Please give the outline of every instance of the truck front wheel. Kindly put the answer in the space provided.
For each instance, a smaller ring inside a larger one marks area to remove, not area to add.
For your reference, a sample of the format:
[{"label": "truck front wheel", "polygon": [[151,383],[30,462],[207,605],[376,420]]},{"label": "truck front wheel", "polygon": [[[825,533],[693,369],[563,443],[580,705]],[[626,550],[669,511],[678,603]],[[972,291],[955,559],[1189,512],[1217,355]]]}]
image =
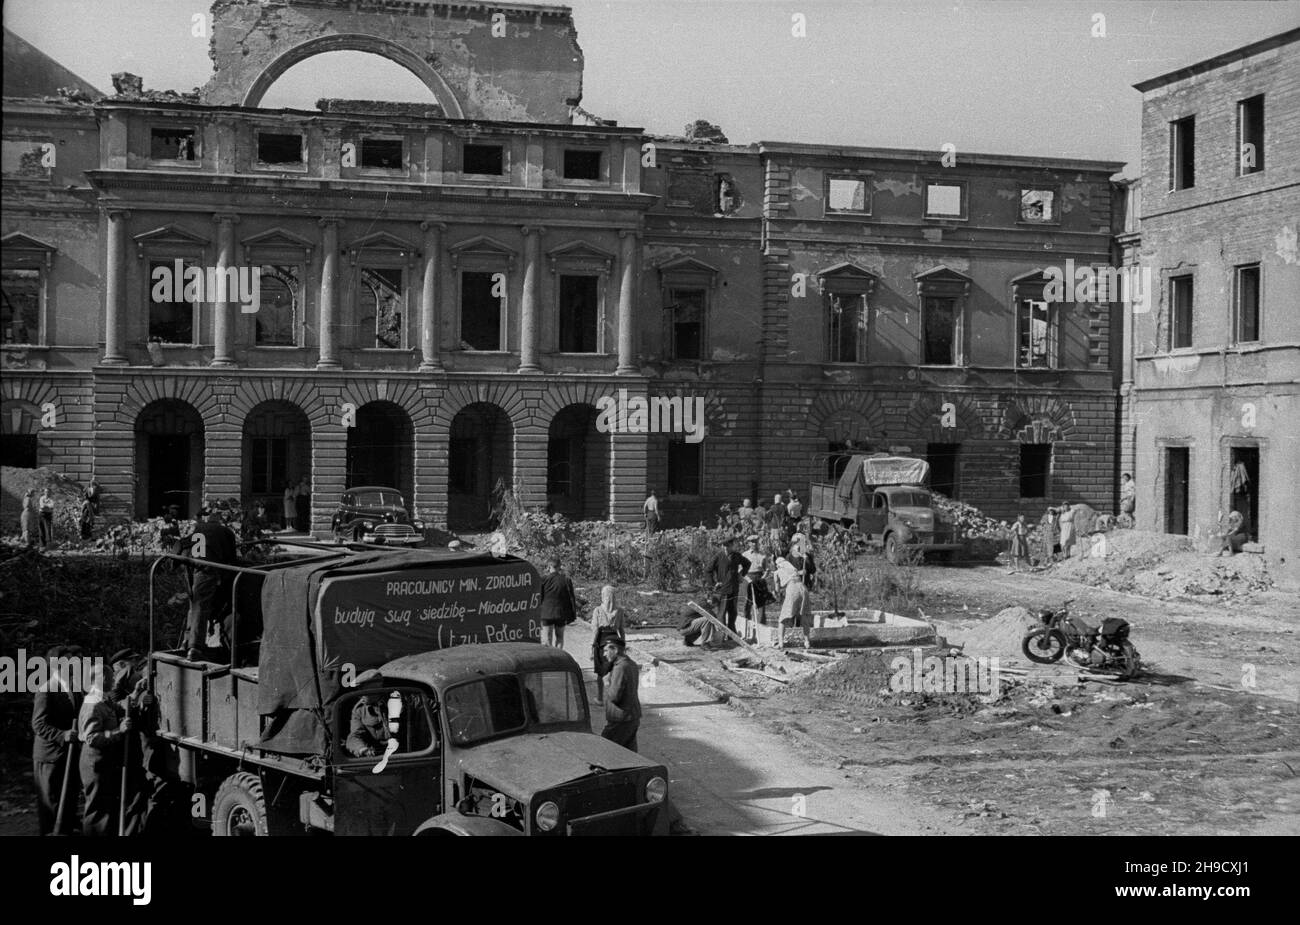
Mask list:
[{"label": "truck front wheel", "polygon": [[257,775],[247,772],[239,772],[226,779],[219,788],[214,798],[212,813],[212,835],[217,836],[268,836],[266,805],[261,782]]},{"label": "truck front wheel", "polygon": [[896,534],[891,533],[885,538],[884,545],[884,551],[886,559],[893,564],[898,564],[900,560],[900,549],[898,540]]}]

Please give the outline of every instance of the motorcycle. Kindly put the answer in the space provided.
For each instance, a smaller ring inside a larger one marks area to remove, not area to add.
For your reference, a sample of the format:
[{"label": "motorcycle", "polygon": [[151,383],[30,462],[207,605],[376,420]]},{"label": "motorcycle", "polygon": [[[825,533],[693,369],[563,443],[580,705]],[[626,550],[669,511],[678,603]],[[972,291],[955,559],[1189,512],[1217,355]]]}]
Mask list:
[{"label": "motorcycle", "polygon": [[1064,659],[1077,666],[1096,670],[1116,671],[1120,680],[1132,679],[1141,669],[1139,652],[1129,639],[1130,624],[1121,618],[1106,618],[1097,628],[1062,608],[1056,611],[1042,609],[1038,615],[1043,625],[1028,632],[1022,640],[1022,651],[1032,662],[1050,664]]}]

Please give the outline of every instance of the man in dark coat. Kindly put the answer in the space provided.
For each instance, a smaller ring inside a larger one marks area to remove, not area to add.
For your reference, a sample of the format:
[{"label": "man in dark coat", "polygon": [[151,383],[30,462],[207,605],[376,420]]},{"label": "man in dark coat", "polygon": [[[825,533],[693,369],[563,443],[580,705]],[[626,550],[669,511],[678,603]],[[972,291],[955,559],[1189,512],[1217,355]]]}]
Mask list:
[{"label": "man in dark coat", "polygon": [[616,637],[610,637],[604,646],[604,656],[612,666],[608,677],[605,702],[606,724],[601,733],[603,737],[633,751],[637,751],[637,736],[642,710],[639,698],[639,667],[626,654],[624,641]]},{"label": "man in dark coat", "polygon": [[[188,626],[185,644],[188,659],[195,660],[203,658],[207,631],[210,624],[221,622],[230,610],[234,573],[224,569],[200,566],[193,568]],[[187,552],[191,557],[225,565],[237,565],[235,533],[223,524],[219,510],[215,507],[207,507],[204,512],[207,518],[198,523],[190,537]]]},{"label": "man in dark coat", "polygon": [[714,583],[715,615],[719,620],[724,620],[728,628],[734,632],[737,613],[737,605],[741,579],[748,571],[750,561],[736,551],[737,537],[729,537],[724,540],[722,549],[717,553],[710,567],[710,575]]},{"label": "man in dark coat", "polygon": [[[65,792],[67,804],[59,834],[70,835],[75,831],[76,806],[80,785],[75,758],[71,754],[77,735],[77,721],[81,697],[73,688],[66,667],[82,653],[77,646],[54,646],[46,652],[50,666],[49,679],[44,687],[35,693],[31,723],[34,735],[33,750],[33,774],[38,796],[38,821],[41,836],[54,832],[60,802]],[[71,774],[66,791],[64,786],[66,773]]]},{"label": "man in dark coat", "polygon": [[543,626],[542,644],[562,649],[564,644],[564,630],[566,625],[575,621],[577,614],[577,605],[575,592],[571,579],[563,572],[561,560],[557,557],[552,557],[548,564],[548,572],[541,586],[541,618]]}]

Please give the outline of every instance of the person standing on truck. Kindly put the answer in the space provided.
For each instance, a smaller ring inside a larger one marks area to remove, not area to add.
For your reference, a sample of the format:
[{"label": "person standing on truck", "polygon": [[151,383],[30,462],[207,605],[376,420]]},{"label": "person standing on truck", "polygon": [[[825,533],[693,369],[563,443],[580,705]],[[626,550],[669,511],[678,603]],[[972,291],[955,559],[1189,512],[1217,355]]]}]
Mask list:
[{"label": "person standing on truck", "polygon": [[611,636],[626,641],[624,611],[616,606],[615,591],[613,585],[604,585],[601,591],[601,604],[592,611],[591,622],[593,630],[593,667],[596,678],[598,701],[603,702],[604,692],[604,676],[610,671],[611,665],[604,657],[603,650],[606,642]]},{"label": "person standing on truck", "polygon": [[565,626],[575,621],[577,614],[576,596],[571,579],[564,573],[560,557],[554,556],[548,561],[548,572],[542,583],[541,596],[542,644],[563,649]]},{"label": "person standing on truck", "polygon": [[[37,792],[38,825],[41,835],[50,835],[54,830],[61,800],[69,800],[58,835],[73,835],[76,810],[76,791],[80,789],[75,760],[72,756],[72,743],[77,737],[77,722],[80,705],[80,695],[72,690],[66,671],[69,660],[81,658],[80,647],[58,645],[49,649],[46,654],[50,667],[49,677],[45,685],[35,693],[31,723],[34,735],[33,748],[33,777]],[[63,667],[63,671],[56,670],[56,666]],[[64,787],[68,775],[68,788]]]},{"label": "person standing on truck", "polygon": [[637,736],[642,710],[639,698],[639,667],[626,654],[624,641],[616,637],[608,639],[603,649],[604,655],[611,665],[607,695],[605,699],[606,724],[600,735],[605,738],[632,751],[637,751]]},{"label": "person standing on truck", "polygon": [[[230,613],[234,573],[209,566],[191,566],[191,589],[189,617],[185,644],[187,659],[202,660],[209,628],[213,623],[218,624]],[[207,518],[197,523],[185,551],[192,557],[223,565],[237,565],[235,533],[222,523],[220,512],[210,504],[200,513]]]}]

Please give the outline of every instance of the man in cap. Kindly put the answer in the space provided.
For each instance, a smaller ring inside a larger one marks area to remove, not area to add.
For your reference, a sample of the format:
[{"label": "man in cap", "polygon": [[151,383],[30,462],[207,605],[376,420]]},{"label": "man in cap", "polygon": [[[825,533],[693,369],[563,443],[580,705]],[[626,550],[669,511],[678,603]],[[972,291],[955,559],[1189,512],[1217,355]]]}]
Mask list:
[{"label": "man in cap", "polygon": [[746,574],[750,567],[750,561],[736,551],[737,538],[733,536],[724,539],[722,548],[715,557],[710,568],[710,576],[714,583],[714,593],[715,613],[734,633],[741,576]]},{"label": "man in cap", "polygon": [[605,738],[633,751],[637,751],[637,736],[642,710],[639,698],[639,667],[626,654],[624,641],[615,635],[606,639],[603,651],[606,660],[611,666],[606,685],[605,707],[606,725],[600,734]]}]

